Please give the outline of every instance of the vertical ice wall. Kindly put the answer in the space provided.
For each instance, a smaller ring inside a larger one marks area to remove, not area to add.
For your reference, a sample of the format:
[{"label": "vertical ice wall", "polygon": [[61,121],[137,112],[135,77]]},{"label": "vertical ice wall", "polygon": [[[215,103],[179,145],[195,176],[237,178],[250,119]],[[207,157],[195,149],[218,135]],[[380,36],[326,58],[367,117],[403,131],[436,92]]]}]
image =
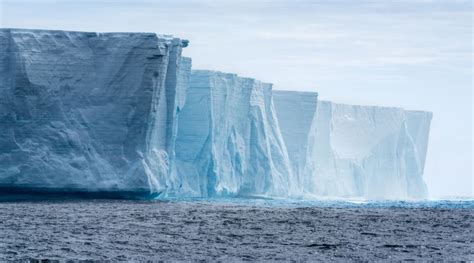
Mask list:
[{"label": "vertical ice wall", "polygon": [[[181,48],[172,48],[169,52],[166,74],[164,82],[164,91],[166,96],[160,96],[158,100],[152,104],[158,107],[153,111],[158,113],[157,118],[147,138],[150,146],[145,164],[146,170],[152,180],[151,183],[153,192],[162,194],[171,191],[176,188],[179,183],[176,178],[176,169],[174,164],[175,156],[175,143],[177,135],[179,110],[184,106],[186,98],[186,90],[188,85],[191,68],[191,59],[187,58],[181,57]],[[180,47],[188,43],[183,44],[181,39],[171,39],[171,47]]]},{"label": "vertical ice wall", "polygon": [[187,95],[186,103],[179,116],[179,126],[176,144],[176,164],[181,180],[180,192],[185,195],[202,196],[248,196],[255,195],[286,196],[292,188],[291,183],[291,167],[278,126],[273,106],[271,85],[247,78],[241,78],[236,75],[210,71],[193,71]]},{"label": "vertical ice wall", "polygon": [[175,150],[179,124],[179,115],[186,102],[187,90],[188,90],[191,73],[192,62],[191,58],[182,57],[178,65],[176,89],[175,96],[175,100],[173,108],[172,125],[171,136],[169,139],[168,147],[169,165],[169,170],[166,178],[166,182],[163,186],[160,192],[163,196],[177,196],[181,187],[181,178],[177,171],[177,168],[175,162],[176,158],[176,154]]},{"label": "vertical ice wall", "polygon": [[408,112],[398,108],[347,105],[321,101],[318,105],[314,129],[314,140],[311,144],[310,155],[315,162],[314,176],[315,180],[315,194],[338,197],[362,197],[370,199],[385,199],[424,198],[427,194],[426,187],[422,178],[431,113],[423,112]]},{"label": "vertical ice wall", "polygon": [[279,122],[280,127],[292,166],[292,170],[294,177],[294,183],[297,187],[297,191],[296,195],[301,195],[310,190],[311,186],[315,184],[312,174],[312,164],[313,160],[308,156],[308,150],[311,128],[316,112],[318,94],[313,92],[279,91],[274,89],[273,94],[275,107]]},{"label": "vertical ice wall", "polygon": [[170,149],[167,139],[173,136],[175,107],[177,103],[175,91],[183,41],[175,38],[148,33],[98,33],[11,29],[0,29],[0,186],[7,187],[86,190],[91,191],[160,191],[167,187]]},{"label": "vertical ice wall", "polygon": [[[426,198],[428,194],[427,188],[422,176],[424,171],[428,147],[430,128],[432,116],[432,112],[416,111],[406,111],[406,115],[407,119],[406,123],[407,127],[407,131],[414,145],[413,150],[413,156],[405,155],[410,158],[406,160],[407,166],[412,165],[414,167],[409,169],[416,175],[409,175],[408,190],[410,197],[415,198]],[[420,191],[419,189],[424,189],[424,191]]]},{"label": "vertical ice wall", "polygon": [[304,196],[357,197],[378,199],[383,198],[423,198],[428,195],[423,179],[423,171],[426,155],[432,113],[417,111],[408,111],[398,108],[346,105],[323,101],[316,102],[317,94],[288,91],[274,91],[274,99],[279,123],[296,178],[296,183]]}]

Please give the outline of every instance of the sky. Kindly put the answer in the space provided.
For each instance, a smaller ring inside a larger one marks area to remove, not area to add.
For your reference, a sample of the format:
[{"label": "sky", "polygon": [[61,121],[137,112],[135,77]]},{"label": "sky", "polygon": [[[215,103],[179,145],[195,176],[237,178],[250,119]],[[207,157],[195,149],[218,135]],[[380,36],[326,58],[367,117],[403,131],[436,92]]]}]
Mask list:
[{"label": "sky", "polygon": [[342,103],[401,107],[412,110],[426,110],[434,113],[424,177],[431,197],[462,196],[473,196],[473,82],[473,4],[471,0],[249,0],[22,0],[0,0],[0,26],[12,28],[33,28],[109,32],[151,32],[171,34],[190,40],[190,45],[183,51],[185,55],[193,58],[193,68],[226,71],[274,83],[274,89],[316,91],[321,99]]}]

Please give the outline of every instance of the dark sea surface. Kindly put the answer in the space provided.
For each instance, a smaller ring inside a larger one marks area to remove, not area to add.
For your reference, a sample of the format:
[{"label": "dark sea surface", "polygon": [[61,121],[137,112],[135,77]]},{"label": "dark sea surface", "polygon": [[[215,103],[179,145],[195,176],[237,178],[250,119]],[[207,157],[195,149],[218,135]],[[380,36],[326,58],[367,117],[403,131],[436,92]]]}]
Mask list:
[{"label": "dark sea surface", "polygon": [[381,201],[377,202],[324,200],[320,201],[250,199],[197,199],[160,201],[93,199],[88,200],[51,198],[26,201],[29,197],[20,198],[2,197],[0,201],[0,261],[49,259],[110,260],[140,261],[145,260],[211,260],[234,261],[295,260],[299,261],[396,260],[474,260],[474,200],[409,202],[405,201]]}]

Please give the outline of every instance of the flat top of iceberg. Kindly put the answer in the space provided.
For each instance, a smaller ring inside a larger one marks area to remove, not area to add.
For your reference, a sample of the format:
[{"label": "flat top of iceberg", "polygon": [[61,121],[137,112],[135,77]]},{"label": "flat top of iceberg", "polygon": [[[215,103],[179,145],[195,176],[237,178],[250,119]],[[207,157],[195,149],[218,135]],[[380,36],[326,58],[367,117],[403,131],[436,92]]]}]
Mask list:
[{"label": "flat top of iceberg", "polygon": [[0,28],[0,32],[28,33],[47,34],[55,33],[72,34],[81,34],[93,36],[123,36],[121,37],[132,36],[155,37],[169,41],[176,40],[181,40],[182,47],[187,47],[189,40],[177,38],[172,35],[168,34],[159,34],[151,32],[95,32],[89,31],[61,30],[39,29],[14,28]]},{"label": "flat top of iceberg", "polygon": [[197,69],[193,69],[192,72],[193,75],[208,77],[215,76],[227,78],[238,78],[245,81],[252,81],[256,83],[260,83],[264,85],[268,85],[273,86],[273,83],[263,82],[254,78],[248,77],[239,76],[238,74],[234,73],[229,73],[220,71],[210,70]]},{"label": "flat top of iceberg", "polygon": [[284,90],[274,90],[275,93],[286,94],[295,94],[309,96],[318,96],[318,92],[308,91],[302,91]]},{"label": "flat top of iceberg", "polygon": [[353,104],[339,103],[331,101],[323,100],[319,100],[318,103],[322,103],[320,104],[326,103],[342,107],[348,107],[356,109],[357,108],[361,108],[373,110],[392,110],[403,111],[408,112],[429,114],[432,115],[432,112],[428,111],[416,110],[409,110],[399,107],[390,106],[370,105],[361,105]]}]

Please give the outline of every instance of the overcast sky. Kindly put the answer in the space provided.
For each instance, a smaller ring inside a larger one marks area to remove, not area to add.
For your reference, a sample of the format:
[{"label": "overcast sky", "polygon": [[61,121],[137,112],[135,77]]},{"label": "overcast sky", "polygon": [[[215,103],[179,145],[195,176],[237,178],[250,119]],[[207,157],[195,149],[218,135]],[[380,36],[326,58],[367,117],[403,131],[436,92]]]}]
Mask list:
[{"label": "overcast sky", "polygon": [[318,91],[321,99],[344,103],[393,106],[434,112],[425,177],[431,196],[473,196],[473,94],[472,89],[473,73],[473,9],[471,0],[388,0],[384,1],[352,0],[227,0],[155,0],[0,0],[0,27],[56,29],[88,31],[138,31],[166,33],[191,40],[184,54],[193,58],[193,68],[227,71],[273,83],[276,89]]}]

